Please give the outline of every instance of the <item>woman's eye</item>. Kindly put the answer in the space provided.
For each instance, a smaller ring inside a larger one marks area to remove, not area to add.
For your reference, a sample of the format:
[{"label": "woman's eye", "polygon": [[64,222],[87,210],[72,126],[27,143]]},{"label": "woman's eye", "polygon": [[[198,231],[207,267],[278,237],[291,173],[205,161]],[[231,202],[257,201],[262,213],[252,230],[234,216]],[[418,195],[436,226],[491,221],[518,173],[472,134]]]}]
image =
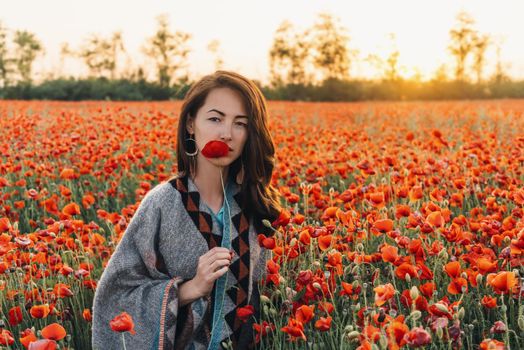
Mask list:
[{"label": "woman's eye", "polygon": [[247,127],[247,124],[246,123],[238,122],[235,124],[245,127]]},{"label": "woman's eye", "polygon": [[209,120],[215,121],[219,121],[221,120],[217,117],[211,117],[213,118],[209,118]]}]

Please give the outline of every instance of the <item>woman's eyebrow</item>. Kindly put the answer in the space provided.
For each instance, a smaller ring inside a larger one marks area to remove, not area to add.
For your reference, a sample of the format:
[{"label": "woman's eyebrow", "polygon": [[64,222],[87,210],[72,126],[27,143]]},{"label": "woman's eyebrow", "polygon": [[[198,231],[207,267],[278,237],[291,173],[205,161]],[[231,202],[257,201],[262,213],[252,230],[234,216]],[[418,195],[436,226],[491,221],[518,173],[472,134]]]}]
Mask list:
[{"label": "woman's eyebrow", "polygon": [[[221,116],[225,116],[225,113],[220,111],[216,109],[212,109],[207,112],[208,113],[213,111],[215,112],[221,115]],[[234,118],[248,118],[247,116],[243,115],[238,115]]]}]

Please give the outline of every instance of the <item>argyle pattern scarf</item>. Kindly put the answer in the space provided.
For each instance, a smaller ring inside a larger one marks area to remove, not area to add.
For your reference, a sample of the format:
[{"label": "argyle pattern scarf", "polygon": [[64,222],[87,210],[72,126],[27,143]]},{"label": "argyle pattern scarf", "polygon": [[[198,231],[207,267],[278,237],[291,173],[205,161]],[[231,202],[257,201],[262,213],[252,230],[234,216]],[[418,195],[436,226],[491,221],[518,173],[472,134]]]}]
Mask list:
[{"label": "argyle pattern scarf", "polygon": [[[249,286],[250,258],[249,235],[249,219],[241,209],[243,205],[242,196],[240,191],[233,195],[236,204],[230,203],[231,208],[232,234],[232,248],[239,259],[233,259],[230,266],[230,270],[237,282],[236,288],[230,288],[226,290],[226,295],[236,307],[231,311],[225,315],[225,320],[229,327],[233,332],[230,336],[234,350],[243,344],[249,344],[250,348],[253,341],[245,338],[248,333],[252,338],[252,331],[246,332],[244,327],[249,326],[238,318],[236,314],[236,310],[247,305]],[[185,208],[191,219],[206,241],[209,249],[216,247],[221,245],[222,236],[213,233],[213,221],[211,215],[206,212],[200,211],[200,195],[198,191],[190,191],[188,183],[188,175],[175,178],[169,181],[171,185],[177,189],[181,195],[182,201]],[[206,324],[206,333],[209,334],[212,326],[214,305],[215,305],[214,290],[211,299],[205,314]],[[229,218],[224,218],[224,220],[229,220]]]}]

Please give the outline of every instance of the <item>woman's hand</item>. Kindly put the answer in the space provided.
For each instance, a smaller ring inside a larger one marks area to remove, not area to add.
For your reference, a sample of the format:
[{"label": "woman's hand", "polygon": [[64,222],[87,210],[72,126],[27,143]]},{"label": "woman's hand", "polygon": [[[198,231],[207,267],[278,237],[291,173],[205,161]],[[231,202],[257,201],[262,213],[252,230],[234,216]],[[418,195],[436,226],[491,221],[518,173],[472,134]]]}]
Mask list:
[{"label": "woman's hand", "polygon": [[231,262],[232,256],[227,248],[221,247],[215,247],[200,257],[199,259],[196,276],[193,279],[194,285],[202,296],[209,295],[212,291],[215,280],[226,273]]},{"label": "woman's hand", "polygon": [[222,247],[215,247],[207,252],[199,258],[197,272],[194,278],[182,284],[179,290],[179,304],[182,306],[199,298],[209,295],[212,291],[215,280],[227,272],[233,256],[232,252],[226,248]]}]

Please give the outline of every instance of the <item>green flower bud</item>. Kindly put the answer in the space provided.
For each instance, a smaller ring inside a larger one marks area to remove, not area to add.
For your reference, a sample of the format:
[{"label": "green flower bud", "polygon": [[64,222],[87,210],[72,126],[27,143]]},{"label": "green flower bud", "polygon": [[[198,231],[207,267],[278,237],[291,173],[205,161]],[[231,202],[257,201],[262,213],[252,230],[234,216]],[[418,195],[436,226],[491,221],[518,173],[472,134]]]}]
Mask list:
[{"label": "green flower bud", "polygon": [[443,338],[443,331],[442,327],[438,327],[440,328],[437,328],[436,333],[438,338],[441,339]]},{"label": "green flower bud", "polygon": [[437,304],[434,304],[437,309],[442,312],[446,312],[445,313],[449,312],[448,308],[443,304],[439,303],[435,303]]},{"label": "green flower bud", "polygon": [[269,220],[265,219],[262,220],[263,225],[269,228],[272,228],[271,222]]},{"label": "green flower bud", "polygon": [[410,290],[410,296],[413,301],[415,301],[419,296],[419,291],[417,287],[415,286],[413,286]]},{"label": "green flower bud", "polygon": [[347,334],[347,337],[349,341],[358,340],[358,338],[360,334],[358,331],[352,331]]},{"label": "green flower bud", "polygon": [[410,316],[413,320],[417,321],[416,320],[420,319],[422,315],[420,311],[418,310],[414,310],[416,311],[411,312]]},{"label": "green flower bud", "polygon": [[521,331],[524,331],[524,316],[520,316],[519,318],[518,316],[518,326]]}]

